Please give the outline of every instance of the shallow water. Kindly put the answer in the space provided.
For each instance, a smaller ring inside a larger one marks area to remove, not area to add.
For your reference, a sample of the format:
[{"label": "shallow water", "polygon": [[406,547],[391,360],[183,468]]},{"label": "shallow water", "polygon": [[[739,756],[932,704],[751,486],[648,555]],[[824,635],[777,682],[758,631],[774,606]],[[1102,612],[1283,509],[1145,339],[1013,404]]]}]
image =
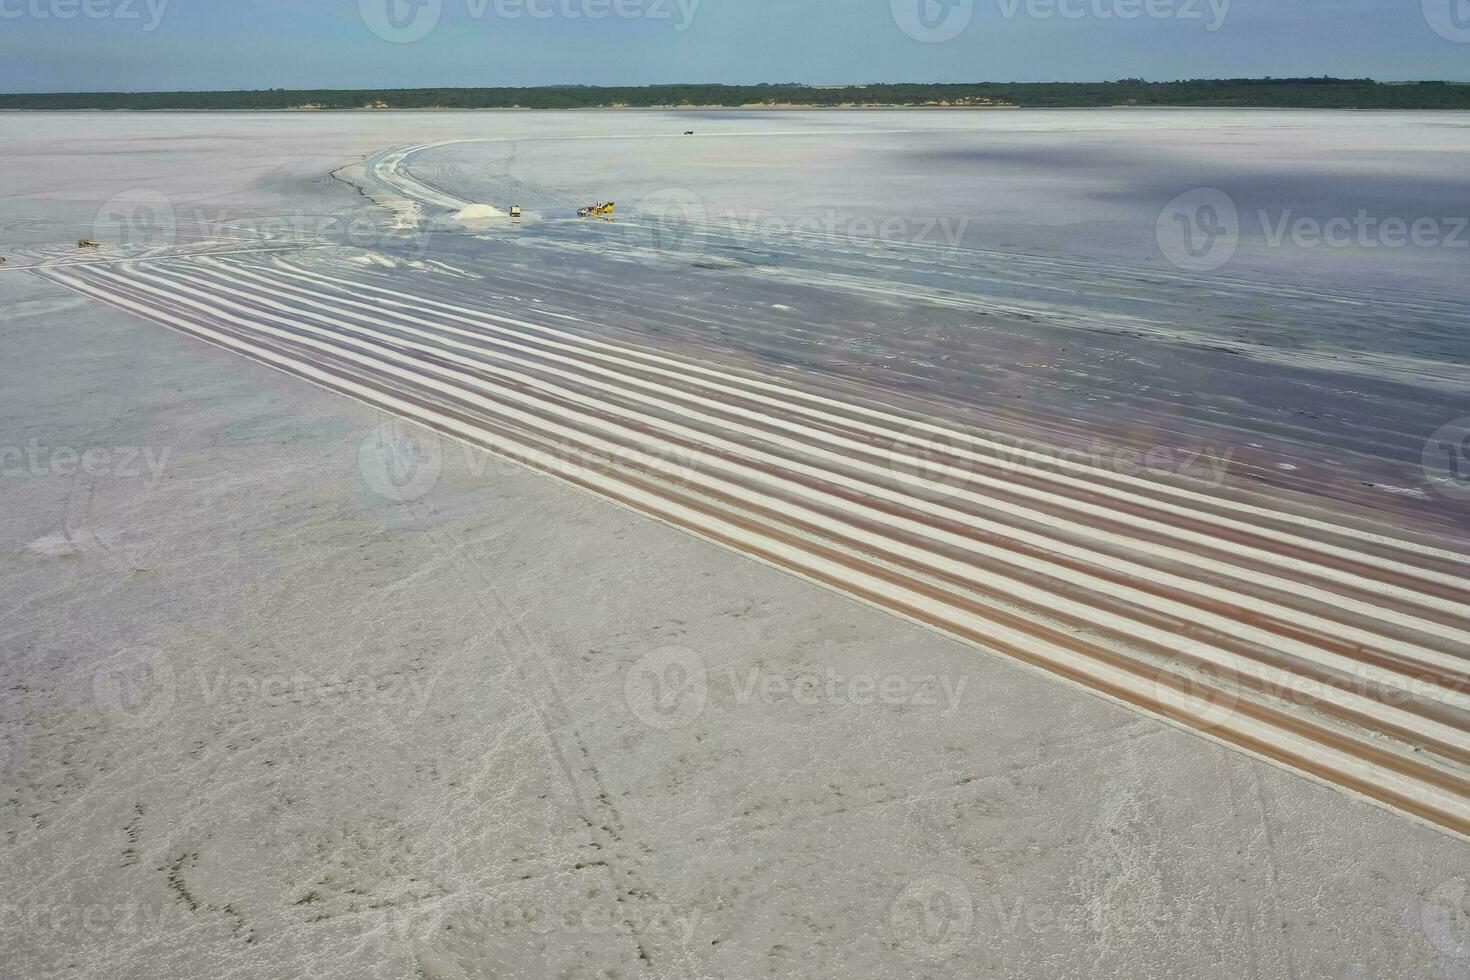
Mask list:
[{"label": "shallow water", "polygon": [[[84,235],[136,249],[268,239],[347,243],[368,262],[439,261],[480,278],[454,286],[581,312],[591,303],[603,327],[777,370],[799,370],[980,424],[1087,446],[1094,438],[1232,449],[1237,477],[1372,510],[1385,508],[1462,527],[1464,509],[1429,494],[1421,458],[1429,435],[1462,413],[1470,376],[1470,232],[1458,227],[1470,204],[1470,114],[1215,110],[989,111],[858,110],[831,112],[658,111],[401,113],[0,114],[0,160],[12,184],[0,207],[0,245],[16,266],[63,251]],[[402,164],[414,179],[460,200],[526,208],[526,221],[463,228],[430,207],[415,229],[390,231],[395,217],[334,174],[395,147],[425,146]],[[1429,223],[1434,234],[1403,245],[1382,240],[1383,222]],[[619,202],[614,222],[577,221],[575,209],[603,199]],[[1326,239],[1331,220],[1350,222],[1347,241]]]}]

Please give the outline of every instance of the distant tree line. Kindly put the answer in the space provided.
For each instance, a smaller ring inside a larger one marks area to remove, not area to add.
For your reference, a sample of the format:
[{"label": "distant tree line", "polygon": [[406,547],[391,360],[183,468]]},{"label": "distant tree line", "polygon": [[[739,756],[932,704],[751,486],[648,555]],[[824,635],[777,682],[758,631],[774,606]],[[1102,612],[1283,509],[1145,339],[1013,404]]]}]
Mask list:
[{"label": "distant tree line", "polygon": [[868,106],[1012,106],[1032,108],[1155,106],[1369,109],[1470,109],[1470,84],[1441,82],[1383,83],[1372,80],[1323,77],[1157,81],[1134,79],[1097,83],[882,84],[838,87],[815,87],[791,83],[742,86],[691,84],[636,87],[557,86],[530,88],[459,88],[379,90],[279,90],[207,92],[0,94],[0,109],[198,110],[375,109],[578,109],[615,107]]}]

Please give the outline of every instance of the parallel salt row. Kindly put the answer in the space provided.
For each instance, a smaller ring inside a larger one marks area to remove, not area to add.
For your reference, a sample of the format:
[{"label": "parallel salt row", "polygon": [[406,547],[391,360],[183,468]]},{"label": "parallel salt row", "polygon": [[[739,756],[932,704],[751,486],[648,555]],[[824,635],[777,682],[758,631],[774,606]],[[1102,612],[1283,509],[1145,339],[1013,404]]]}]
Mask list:
[{"label": "parallel salt row", "polygon": [[[1445,667],[1449,669],[1455,669],[1458,665],[1458,661],[1452,658],[1439,663],[1439,666]],[[1352,639],[1362,639],[1359,637],[1352,637]],[[1401,649],[1397,652],[1403,652]]]},{"label": "parallel salt row", "polygon": [[[478,324],[506,324],[519,332],[571,341],[590,352],[611,351],[647,364],[676,368],[661,372],[666,378],[677,379],[687,374],[726,382],[754,391],[777,393],[792,402],[764,402],[789,407],[817,406],[833,416],[885,423],[890,427],[864,426],[867,431],[898,439],[910,431],[916,435],[906,441],[912,444],[929,435],[941,442],[923,446],[930,451],[949,443],[951,452],[971,462],[996,464],[1000,461],[978,455],[974,450],[990,450],[999,455],[1008,467],[1035,464],[1048,476],[1080,489],[1097,482],[1175,498],[1188,506],[1174,512],[1189,515],[1202,508],[1217,507],[1245,515],[1252,520],[1274,520],[1303,525],[1316,534],[1341,534],[1358,542],[1391,545],[1407,553],[1410,560],[1430,556],[1463,565],[1465,554],[1432,549],[1351,528],[1240,503],[1090,465],[1078,461],[995,442],[927,420],[907,417],[882,409],[805,392],[613,344],[517,318],[380,287],[364,282],[308,271],[278,260],[273,273],[311,283],[314,288],[331,290],[332,300],[361,297],[366,293],[395,299],[374,299],[374,305],[410,309],[434,308]],[[1058,477],[1054,470],[1065,470],[1085,478],[1087,484]],[[711,389],[724,393],[734,390],[706,380]],[[1452,576],[1448,580],[1465,588],[1465,581]],[[554,314],[566,320],[582,319]]]},{"label": "parallel salt row", "polygon": [[[1087,556],[1083,543],[1119,538],[1082,520],[1111,518],[1059,498],[1033,517],[1054,523],[1062,510],[1078,528],[1068,534],[1036,535],[1031,552],[995,543],[1016,529],[993,522],[977,537],[989,499],[975,495],[966,511],[915,495],[932,490],[922,478],[871,462],[872,444],[854,436],[862,425],[882,433],[914,421],[873,408],[822,405],[822,399],[648,352],[625,349],[465,306],[410,314],[414,297],[301,269],[264,269],[216,262],[54,276],[75,288],[549,471],[717,540],[1166,716],[1199,725],[1197,692],[1171,663],[1204,663],[1224,678],[1284,688],[1294,672],[1343,670],[1394,690],[1414,686],[1421,696],[1408,704],[1331,687],[1316,690],[1314,703],[1293,713],[1252,687],[1219,686],[1233,708],[1214,731],[1221,737],[1461,831],[1469,814],[1461,767],[1385,747],[1374,731],[1426,746],[1449,759],[1466,760],[1462,658],[1404,636],[1459,643],[1462,583],[1424,573],[1409,564],[1413,546],[1402,546],[1401,577],[1389,584],[1365,574],[1343,544],[1362,532],[1322,526],[1332,545],[1305,536],[1318,528],[1300,521],[1302,547],[1323,561],[1310,588],[1278,578],[1282,590],[1363,590],[1401,608],[1388,613],[1360,600],[1350,623],[1322,618],[1322,626],[1362,645],[1336,648],[1254,626],[1253,600],[1140,562],[1132,571],[1144,589],[1080,572],[1060,559]],[[1188,518],[1180,491],[1107,476],[1117,492],[1154,508],[1152,519]],[[557,454],[568,443],[614,455],[615,463],[592,467]],[[1198,593],[1212,591],[1243,614],[1239,619],[1199,607]],[[702,450],[694,464],[668,474],[670,451]],[[1065,623],[1084,624],[1114,645],[1082,640]],[[1444,674],[1448,683],[1411,686],[1419,671]],[[1206,641],[1183,640],[1178,624],[1205,628]],[[352,300],[348,291],[384,296],[370,305]],[[1258,655],[1267,646],[1289,659],[1284,665]],[[659,372],[674,372],[684,384],[658,384]],[[1416,594],[1408,582],[1456,597]],[[912,444],[899,438],[890,452],[903,456]],[[1247,507],[1229,519],[1249,528]],[[1416,608],[1450,622],[1419,621]],[[1398,544],[1374,535],[1374,548]]]},{"label": "parallel salt row", "polygon": [[[213,281],[207,283],[199,282],[208,291],[199,295],[232,295],[247,299],[243,294],[225,287],[221,281]],[[340,319],[332,316],[316,314],[312,314],[317,320],[329,324],[338,329],[352,329],[351,325]],[[1459,661],[1452,657],[1446,657],[1436,665],[1444,669],[1455,670],[1459,665]],[[713,435],[705,435],[701,437],[708,443],[724,448],[729,448],[731,444]],[[409,346],[416,350],[429,354],[437,349],[426,345],[409,342]],[[920,502],[919,506],[924,507],[931,513],[942,514],[945,508]],[[460,354],[446,354],[452,359],[456,359],[473,367],[475,362],[467,360]],[[875,488],[870,484],[862,488],[867,492],[882,494],[886,492],[879,488]],[[527,363],[524,359],[506,356],[503,359],[525,366]],[[683,417],[687,418],[692,417],[708,421],[708,417],[701,416],[697,413],[690,413],[686,411]],[[282,304],[265,301],[256,301],[262,302],[277,309],[286,309]],[[384,326],[383,321],[375,317],[366,317],[367,320]],[[384,335],[373,333],[369,330],[368,335],[380,340],[384,340]],[[761,462],[771,462],[771,457],[767,454],[761,454]],[[687,435],[690,431],[674,423],[670,423],[676,429],[683,431]],[[882,470],[869,464],[869,470],[882,475]],[[1362,636],[1355,635],[1348,638],[1358,642],[1362,642]],[[1404,652],[1400,645],[1388,644],[1400,653]],[[517,376],[513,379],[520,383],[527,380],[525,376]],[[600,385],[602,390],[601,395],[609,390],[608,385]],[[1178,558],[1177,554],[1165,552],[1166,557]],[[832,455],[822,450],[814,450],[817,454]],[[1398,617],[1401,625],[1406,621],[1407,617]],[[599,402],[595,407],[602,408],[604,403]],[[567,372],[558,372],[564,377],[568,377]],[[670,407],[664,403],[663,408]],[[798,446],[798,448],[805,449],[806,447]],[[731,428],[740,428],[738,425]],[[906,475],[900,474],[905,479]],[[889,494],[890,498],[894,495]]]},{"label": "parallel salt row", "polygon": [[[852,422],[845,417],[808,411],[805,407],[714,382],[698,382],[718,395],[719,401],[688,393],[690,366],[680,364],[676,371],[624,357],[609,357],[596,348],[616,349],[610,345],[594,343],[572,334],[506,317],[486,315],[487,319],[514,325],[514,330],[474,323],[477,333],[403,313],[394,313],[397,320],[480,340],[485,344],[537,354],[544,352],[504,341],[499,337],[532,338],[539,347],[571,352],[577,360],[548,355],[551,359],[608,377],[619,376],[586,362],[598,360],[617,365],[628,383],[669,396],[681,396],[691,403],[806,435],[820,429],[825,443],[882,457],[882,473],[933,489],[934,481],[908,478],[899,469],[914,462],[895,451],[900,444],[906,452],[924,451],[931,456],[953,455],[982,469],[966,475],[966,481],[986,488],[983,498],[963,488],[946,488],[949,494],[994,506],[997,493],[1004,493],[1017,483],[1030,480],[1024,498],[1033,507],[1039,502],[1073,510],[1092,522],[1127,524],[1130,532],[1185,539],[1197,548],[1223,550],[1303,576],[1317,572],[1310,561],[1341,561],[1353,567],[1353,577],[1324,571],[1341,585],[1362,589],[1364,575],[1373,580],[1366,586],[1375,592],[1373,614],[1381,612],[1380,602],[1399,600],[1418,604],[1414,616],[1444,615],[1458,626],[1470,610],[1470,589],[1462,578],[1426,570],[1408,563],[1411,558],[1422,558],[1428,548],[1309,521],[1303,522],[1325,533],[1358,534],[1362,540],[1400,548],[1398,556],[1369,555],[1316,540],[1290,539],[1275,531],[1266,537],[1252,524],[1227,518],[1199,521],[1198,502],[1213,500],[1205,495],[1095,469],[1085,481],[1028,463],[1055,464],[1057,460],[1032,452],[1015,452],[1012,459],[983,456],[963,448],[938,448],[912,433],[930,431],[943,440],[953,434],[922,421],[896,419],[909,424],[903,432]],[[404,305],[379,299],[370,304],[359,302],[345,292],[311,302],[310,293],[297,287],[293,293],[318,309],[339,310],[346,306],[376,311]],[[1191,508],[1107,488],[1108,481],[1176,494],[1197,506]],[[235,274],[281,290],[281,275],[306,281],[326,282],[323,277],[274,272],[268,279],[241,271]],[[761,417],[740,406],[749,400],[781,410],[781,416]],[[1425,605],[1423,592],[1438,590],[1451,600],[1446,614],[1433,599]],[[1072,499],[1048,492],[1041,484],[1052,481],[1076,496]],[[1107,508],[1075,498],[1099,495],[1099,488],[1106,489]],[[660,375],[657,386],[641,382],[634,375]],[[1297,547],[1310,557],[1308,562],[1297,562],[1289,551]],[[585,347],[547,340],[545,336],[576,339]],[[1342,596],[1319,593],[1315,596],[1337,605]],[[804,425],[798,428],[782,418],[802,415]],[[1406,590],[1381,584],[1398,576]],[[443,344],[468,350],[474,348],[447,338]],[[1449,634],[1457,643],[1470,639],[1461,631]],[[1136,517],[1145,507],[1162,513]],[[387,292],[353,282],[358,296],[364,288]],[[1255,535],[1244,548],[1234,542]],[[1223,565],[1216,564],[1211,571],[1229,572]],[[367,320],[388,327],[384,321],[369,316]],[[1242,511],[1261,513],[1259,508],[1241,507]],[[1450,561],[1462,556],[1441,552]],[[844,403],[839,410],[850,411],[855,406]],[[1087,468],[1082,464],[1068,464],[1079,471]],[[1006,479],[991,478],[985,468]],[[1181,554],[1165,552],[1168,557],[1181,558]],[[1046,516],[1049,523],[1056,515],[1055,510]]]}]

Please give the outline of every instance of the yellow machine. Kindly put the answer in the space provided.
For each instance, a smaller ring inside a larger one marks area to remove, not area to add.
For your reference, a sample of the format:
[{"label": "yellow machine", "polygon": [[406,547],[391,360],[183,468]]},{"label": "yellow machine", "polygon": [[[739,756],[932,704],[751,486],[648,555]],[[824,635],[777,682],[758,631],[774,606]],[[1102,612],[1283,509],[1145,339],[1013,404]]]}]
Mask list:
[{"label": "yellow machine", "polygon": [[615,207],[615,202],[609,202],[605,203],[600,203],[578,210],[578,217],[602,217],[611,215],[614,211]]}]

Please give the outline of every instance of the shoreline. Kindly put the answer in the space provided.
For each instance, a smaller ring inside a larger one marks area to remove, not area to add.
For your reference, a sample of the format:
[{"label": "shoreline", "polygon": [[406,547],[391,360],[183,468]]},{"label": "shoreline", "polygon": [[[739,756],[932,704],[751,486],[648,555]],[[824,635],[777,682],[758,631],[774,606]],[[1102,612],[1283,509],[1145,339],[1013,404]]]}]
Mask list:
[{"label": "shoreline", "polygon": [[1369,106],[1316,106],[1132,104],[1042,106],[1002,105],[945,105],[877,103],[836,105],[761,104],[733,106],[711,105],[541,107],[430,107],[374,108],[358,107],[212,108],[190,107],[154,108],[47,107],[29,108],[2,107],[0,114],[54,113],[163,114],[364,114],[650,112],[752,112],[767,111],[790,112],[917,111],[1025,111],[1029,112],[1159,110],[1220,111],[1447,113],[1470,113],[1470,108]]},{"label": "shoreline", "polygon": [[644,86],[569,85],[528,87],[308,88],[294,90],[96,91],[0,93],[0,110],[83,111],[554,111],[638,109],[656,111],[742,111],[896,109],[1097,108],[1137,108],[1470,110],[1470,82],[1434,80],[1382,82],[1369,78],[1201,79],[1154,82],[1132,79],[1090,83],[1036,82],[880,83],[816,87],[796,83],[739,85],[684,83]]}]

